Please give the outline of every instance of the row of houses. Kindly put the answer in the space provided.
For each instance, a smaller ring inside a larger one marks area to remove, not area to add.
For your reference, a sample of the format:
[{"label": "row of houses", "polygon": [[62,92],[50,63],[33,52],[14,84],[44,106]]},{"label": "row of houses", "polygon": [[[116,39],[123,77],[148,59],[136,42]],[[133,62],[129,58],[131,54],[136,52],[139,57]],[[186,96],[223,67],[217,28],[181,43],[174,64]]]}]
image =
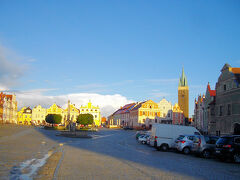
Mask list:
[{"label": "row of houses", "polygon": [[61,124],[66,124],[68,120],[69,121],[76,122],[77,118],[79,114],[92,114],[94,119],[94,125],[96,126],[100,126],[101,124],[101,119],[100,108],[97,106],[93,106],[91,102],[90,102],[85,106],[80,106],[79,110],[75,105],[70,103],[70,101],[68,101],[68,105],[66,109],[64,109],[56,104],[55,103],[51,106],[48,109],[44,108],[40,105],[37,106],[32,109],[29,107],[23,107],[18,113],[18,118],[17,123],[20,124],[25,125],[29,125],[33,124],[37,125],[42,124],[46,124],[45,119],[48,114],[58,114],[62,116],[62,120]]},{"label": "row of houses", "polygon": [[11,95],[0,92],[0,123],[17,123],[17,104],[16,97],[15,95]]},{"label": "row of houses", "polygon": [[194,126],[205,134],[218,135],[218,136],[228,134],[240,134],[240,68],[232,67],[228,64],[225,64],[223,68],[221,69],[221,73],[215,86],[215,90],[211,89],[209,84],[209,82],[207,86],[205,95],[199,95],[197,99],[195,99],[194,120]]},{"label": "row of houses", "polygon": [[177,103],[174,106],[164,98],[158,103],[157,103],[151,100],[149,100],[141,102],[131,103],[121,107],[111,115],[108,118],[108,124],[110,127],[113,126],[131,127],[136,129],[141,128],[151,128],[151,127],[153,123],[157,123],[174,124],[185,125],[185,118],[183,112]]}]

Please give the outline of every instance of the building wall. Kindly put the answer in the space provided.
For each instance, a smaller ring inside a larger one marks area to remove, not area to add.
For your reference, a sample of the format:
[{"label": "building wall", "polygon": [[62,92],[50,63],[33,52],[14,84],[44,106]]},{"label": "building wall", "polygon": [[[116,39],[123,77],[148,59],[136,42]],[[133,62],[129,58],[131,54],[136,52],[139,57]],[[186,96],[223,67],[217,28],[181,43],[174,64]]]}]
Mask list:
[{"label": "building wall", "polygon": [[172,120],[172,124],[181,125],[185,125],[184,120],[184,116],[183,112],[180,108],[180,106],[176,103],[173,107],[173,111],[172,115],[173,113],[172,118],[173,116]]},{"label": "building wall", "polygon": [[100,109],[97,105],[97,107],[92,105],[92,104],[90,101],[87,106],[81,106],[80,109],[80,114],[92,114],[94,118],[94,123],[96,126],[100,126],[101,124],[101,118]]},{"label": "building wall", "polygon": [[32,122],[32,112],[31,108],[27,107],[29,108],[23,107],[18,113],[18,124],[25,125],[30,125],[32,124],[31,120]]},{"label": "building wall", "polygon": [[208,130],[208,124],[205,119],[206,118],[205,115],[206,117],[205,111],[206,107],[205,106],[205,98],[204,94],[203,96],[200,95],[195,102],[194,115],[195,119],[194,122],[194,126],[203,133],[206,134],[207,134]]},{"label": "building wall", "polygon": [[215,103],[213,107],[214,109],[214,116],[211,117],[215,123],[215,128],[209,128],[213,131],[210,131],[211,134],[215,134],[220,135],[230,134],[234,133],[234,128],[235,124],[240,124],[240,90],[239,81],[236,77],[235,74],[230,71],[231,67],[227,64],[225,64],[225,65],[221,71],[221,75],[219,76],[218,81],[216,84],[216,92]]},{"label": "building wall", "polygon": [[171,103],[172,102],[167,101],[164,97],[158,104],[159,110],[160,108],[161,116],[162,117],[168,119],[170,119],[171,121],[172,117],[172,111],[173,107]]},{"label": "building wall", "polygon": [[46,123],[45,122],[45,120],[47,113],[47,109],[44,108],[40,105],[37,106],[32,109],[32,119],[33,123],[37,125],[42,124]]},{"label": "building wall", "polygon": [[136,105],[136,109],[132,108],[134,109],[130,111],[130,120],[135,128],[144,127],[142,126],[148,127],[152,125],[158,117],[162,116],[161,115],[160,108],[159,110],[158,104],[151,100],[149,100],[147,101],[142,103],[138,105]]},{"label": "building wall", "polygon": [[3,123],[12,123],[16,124],[17,122],[17,105],[16,96],[14,95],[9,95],[2,93],[0,93],[1,98],[0,107],[0,121]]},{"label": "building wall", "polygon": [[51,107],[47,109],[47,115],[50,114],[58,114],[62,116],[62,120],[61,124],[65,123],[64,122],[64,116],[63,109],[59,106],[58,106],[54,103]]},{"label": "building wall", "polygon": [[181,110],[183,111],[184,117],[188,118],[189,116],[189,90],[188,86],[184,87],[178,87],[178,103],[180,107]]}]

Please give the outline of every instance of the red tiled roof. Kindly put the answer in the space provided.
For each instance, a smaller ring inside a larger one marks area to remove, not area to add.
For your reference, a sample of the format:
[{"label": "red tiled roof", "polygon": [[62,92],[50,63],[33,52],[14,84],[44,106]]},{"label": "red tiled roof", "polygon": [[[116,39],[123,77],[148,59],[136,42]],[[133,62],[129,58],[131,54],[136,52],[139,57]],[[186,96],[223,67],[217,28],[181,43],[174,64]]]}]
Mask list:
[{"label": "red tiled roof", "polygon": [[208,83],[207,87],[210,94],[210,96],[216,96],[216,90],[211,90],[209,83]]}]

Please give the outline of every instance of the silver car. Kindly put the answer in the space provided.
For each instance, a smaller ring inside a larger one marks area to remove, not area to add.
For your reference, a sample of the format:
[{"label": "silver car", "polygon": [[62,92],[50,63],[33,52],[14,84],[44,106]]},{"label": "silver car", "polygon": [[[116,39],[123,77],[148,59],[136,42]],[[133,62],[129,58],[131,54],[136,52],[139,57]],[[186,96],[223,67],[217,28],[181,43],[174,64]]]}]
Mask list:
[{"label": "silver car", "polygon": [[200,155],[205,158],[210,158],[213,153],[215,152],[216,142],[219,138],[220,137],[214,136],[209,136],[205,135],[207,136],[198,136],[199,139],[194,142],[192,148],[192,152],[193,152]]},{"label": "silver car", "polygon": [[180,135],[175,142],[177,143],[177,150],[184,153],[185,154],[190,154],[191,151],[194,143],[196,143],[199,139],[197,135]]}]

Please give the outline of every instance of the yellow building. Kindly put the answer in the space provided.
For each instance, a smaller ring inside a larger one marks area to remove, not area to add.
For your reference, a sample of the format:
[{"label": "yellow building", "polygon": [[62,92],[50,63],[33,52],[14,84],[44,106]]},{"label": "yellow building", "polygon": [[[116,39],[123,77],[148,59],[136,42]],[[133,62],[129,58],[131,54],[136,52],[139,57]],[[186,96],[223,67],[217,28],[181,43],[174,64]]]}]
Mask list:
[{"label": "yellow building", "polygon": [[23,107],[18,113],[18,124],[27,125],[31,125],[32,117],[32,111],[30,107],[26,108],[27,107]]},{"label": "yellow building", "polygon": [[47,113],[47,109],[44,108],[40,105],[37,106],[32,109],[32,122],[37,125],[42,124],[46,123],[45,122],[45,120]]},{"label": "yellow building", "polygon": [[54,103],[48,110],[47,108],[47,115],[50,114],[58,114],[62,116],[62,120],[61,124],[64,124],[64,116],[63,109],[59,106]]},{"label": "yellow building", "polygon": [[92,104],[90,101],[87,106],[81,106],[80,109],[80,114],[92,114],[94,119],[94,122],[95,126],[100,126],[101,124],[101,120],[100,109],[97,105],[97,107],[92,105]]},{"label": "yellow building", "polygon": [[147,127],[151,126],[153,123],[157,122],[157,118],[161,116],[160,107],[159,109],[158,104],[151,100],[148,100],[148,101],[137,103],[133,109],[131,109],[130,114],[130,123],[134,128]]},{"label": "yellow building", "polygon": [[76,122],[78,115],[80,114],[79,109],[78,110],[75,106],[75,104],[71,104],[69,100],[68,102],[68,106],[64,111],[64,118],[63,118],[65,123],[68,121]]},{"label": "yellow building", "polygon": [[185,118],[188,118],[189,116],[189,88],[187,83],[187,79],[184,72],[184,68],[182,71],[182,75],[180,79],[179,78],[178,94],[178,103],[180,107],[180,108],[183,112]]}]

